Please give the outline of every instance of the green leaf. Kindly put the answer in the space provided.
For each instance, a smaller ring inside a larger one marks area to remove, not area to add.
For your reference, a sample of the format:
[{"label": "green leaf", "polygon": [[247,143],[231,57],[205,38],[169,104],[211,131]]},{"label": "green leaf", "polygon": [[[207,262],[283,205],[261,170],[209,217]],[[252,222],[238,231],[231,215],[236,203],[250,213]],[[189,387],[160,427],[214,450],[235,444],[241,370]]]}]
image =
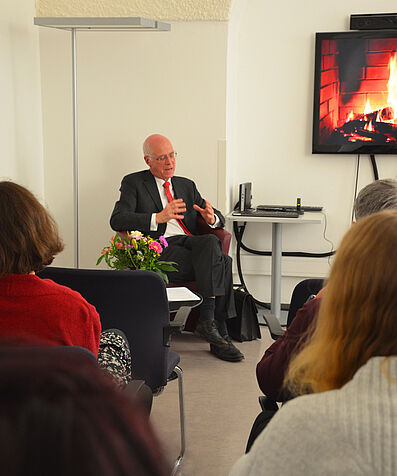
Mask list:
[{"label": "green leaf", "polygon": [[171,272],[172,271],[177,271],[177,268],[171,265],[172,264],[165,263],[159,264],[161,263],[157,263],[157,267],[162,270],[165,271]]},{"label": "green leaf", "polygon": [[156,270],[156,271],[164,280],[167,285],[169,282],[168,276],[159,269]]}]

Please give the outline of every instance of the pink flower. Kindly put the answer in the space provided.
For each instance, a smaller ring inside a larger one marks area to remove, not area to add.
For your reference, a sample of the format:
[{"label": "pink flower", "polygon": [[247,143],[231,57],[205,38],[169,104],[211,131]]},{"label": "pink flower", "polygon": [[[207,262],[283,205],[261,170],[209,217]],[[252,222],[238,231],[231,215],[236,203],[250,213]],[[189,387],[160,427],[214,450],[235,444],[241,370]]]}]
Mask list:
[{"label": "pink flower", "polygon": [[151,249],[160,254],[163,250],[161,246],[157,241],[153,241],[149,246],[149,249]]},{"label": "pink flower", "polygon": [[168,247],[168,244],[164,236],[160,236],[159,239],[159,240],[163,246],[164,248]]}]

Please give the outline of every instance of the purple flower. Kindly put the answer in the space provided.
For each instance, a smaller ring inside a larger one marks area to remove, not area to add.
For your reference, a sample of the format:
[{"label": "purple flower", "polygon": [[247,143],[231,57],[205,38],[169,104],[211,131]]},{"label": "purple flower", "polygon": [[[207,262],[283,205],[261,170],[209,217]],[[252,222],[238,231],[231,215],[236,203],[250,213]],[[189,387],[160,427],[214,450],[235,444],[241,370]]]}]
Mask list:
[{"label": "purple flower", "polygon": [[168,244],[164,236],[160,236],[159,239],[159,240],[163,246],[164,248],[168,247]]}]

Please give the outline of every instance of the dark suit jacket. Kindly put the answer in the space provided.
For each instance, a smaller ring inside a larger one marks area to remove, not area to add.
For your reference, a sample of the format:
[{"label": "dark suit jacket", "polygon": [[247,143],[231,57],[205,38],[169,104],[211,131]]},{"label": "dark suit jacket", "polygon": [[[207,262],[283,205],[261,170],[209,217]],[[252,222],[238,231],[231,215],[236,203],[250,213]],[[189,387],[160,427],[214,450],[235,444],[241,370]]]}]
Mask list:
[{"label": "dark suit jacket", "polygon": [[[129,231],[136,230],[140,231],[144,234],[156,238],[165,233],[166,227],[166,223],[158,224],[158,231],[150,231],[150,223],[152,214],[160,212],[163,208],[155,179],[149,170],[146,170],[126,175],[122,181],[120,191],[120,198],[116,203],[109,223],[114,231]],[[174,176],[171,180],[175,198],[182,198],[186,204],[186,209],[184,222],[189,230],[192,234],[197,234],[197,218],[198,212],[193,208],[193,204],[196,204],[202,208],[205,208],[205,201],[201,196],[196,187],[195,183],[187,178]],[[220,211],[213,209],[220,220],[220,227],[224,227],[225,220]]]}]

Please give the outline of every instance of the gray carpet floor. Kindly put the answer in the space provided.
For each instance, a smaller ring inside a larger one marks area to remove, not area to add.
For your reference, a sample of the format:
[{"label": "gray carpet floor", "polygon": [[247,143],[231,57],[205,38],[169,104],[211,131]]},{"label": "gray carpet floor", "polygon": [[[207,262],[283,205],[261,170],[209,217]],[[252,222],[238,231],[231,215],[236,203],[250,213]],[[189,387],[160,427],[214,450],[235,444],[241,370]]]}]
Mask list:
[{"label": "gray carpet floor", "polygon": [[[247,440],[253,422],[260,410],[258,399],[260,393],[255,374],[255,367],[266,349],[273,342],[266,326],[261,326],[262,339],[243,343],[235,343],[245,355],[245,360],[235,363],[225,362],[214,357],[209,351],[209,344],[188,333],[173,336],[171,348],[181,355],[181,367],[184,373],[186,428],[187,449],[179,474],[185,476],[227,476],[234,462],[244,453]],[[180,442],[178,392],[178,381],[171,381],[162,394],[154,398],[151,421],[163,445],[164,451],[172,463],[178,454]]]}]

